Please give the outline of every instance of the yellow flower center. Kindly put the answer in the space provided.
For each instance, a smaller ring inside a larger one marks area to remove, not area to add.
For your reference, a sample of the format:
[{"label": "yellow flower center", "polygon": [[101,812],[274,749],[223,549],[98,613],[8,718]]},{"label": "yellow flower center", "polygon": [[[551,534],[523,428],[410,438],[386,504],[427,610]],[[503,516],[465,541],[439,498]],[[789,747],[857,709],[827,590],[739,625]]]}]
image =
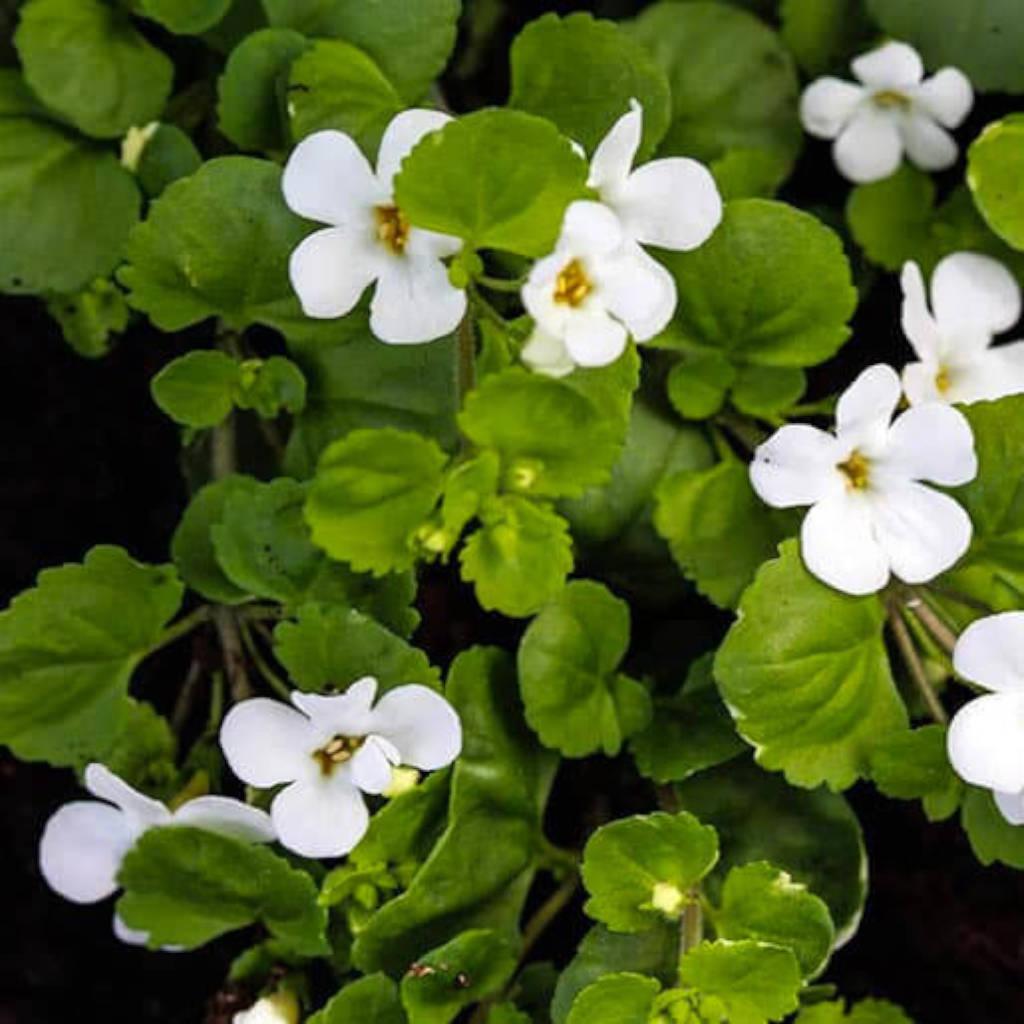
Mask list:
[{"label": "yellow flower center", "polygon": [[574,308],[580,306],[591,292],[594,286],[580,260],[573,259],[557,274],[553,298],[556,303],[566,304]]},{"label": "yellow flower center", "polygon": [[336,735],[321,748],[315,751],[312,756],[317,761],[323,775],[330,775],[336,767],[350,760],[363,745],[366,737],[357,737]]},{"label": "yellow flower center", "polygon": [[870,475],[870,461],[858,451],[854,450],[844,462],[838,463],[837,467],[846,478],[848,488],[854,490],[863,490],[868,487]]},{"label": "yellow flower center", "polygon": [[947,366],[940,366],[935,377],[935,384],[937,391],[941,394],[946,394],[952,385],[951,375]]},{"label": "yellow flower center", "polygon": [[396,255],[403,255],[407,244],[410,231],[409,221],[397,206],[392,204],[375,207],[376,226],[376,234],[379,241],[386,246]]},{"label": "yellow flower center", "polygon": [[885,110],[892,109],[908,109],[910,106],[910,99],[904,94],[895,90],[881,90],[872,95],[872,100],[875,105],[881,109]]}]

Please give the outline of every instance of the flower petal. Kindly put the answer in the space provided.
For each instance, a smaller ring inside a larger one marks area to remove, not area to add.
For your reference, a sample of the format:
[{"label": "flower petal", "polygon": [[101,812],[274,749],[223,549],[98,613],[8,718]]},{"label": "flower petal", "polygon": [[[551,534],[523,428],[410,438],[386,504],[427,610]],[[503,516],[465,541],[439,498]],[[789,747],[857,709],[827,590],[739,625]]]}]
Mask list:
[{"label": "flower petal", "polygon": [[115,912],[113,919],[113,931],[116,937],[121,941],[127,944],[140,947],[144,947],[148,945],[149,937],[149,933],[144,931],[130,928],[119,915]]},{"label": "flower petal", "polygon": [[521,360],[533,371],[554,377],[561,377],[573,372],[575,366],[562,339],[545,331],[542,327],[536,326],[520,353]]},{"label": "flower petal", "polygon": [[957,68],[945,67],[924,81],[913,94],[913,100],[945,128],[955,129],[964,121],[973,104],[973,89],[967,76]]},{"label": "flower petal", "polygon": [[836,409],[836,432],[841,441],[851,446],[864,446],[873,449],[881,447],[887,435],[890,422],[901,396],[901,387],[899,377],[893,368],[884,364],[874,364],[863,371],[839,398]]},{"label": "flower petal", "polygon": [[689,251],[702,245],[711,235],[722,219],[723,205],[715,180],[708,169],[696,160],[679,157],[653,160],[635,170],[615,197],[613,207],[622,222],[625,234],[641,243],[678,251]]},{"label": "flower petal", "polygon": [[638,245],[628,244],[619,258],[605,263],[601,266],[600,296],[611,314],[624,323],[636,341],[641,342],[648,340],[665,329],[674,314],[677,298],[675,280],[666,268]]},{"label": "flower petal", "polygon": [[76,903],[93,903],[104,899],[118,890],[117,875],[123,858],[140,833],[131,826],[121,811],[107,804],[94,801],[77,801],[63,805],[47,821],[40,841],[39,862],[43,877],[51,888],[65,898]]},{"label": "flower petal", "polygon": [[913,481],[890,482],[870,495],[876,536],[886,554],[893,573],[904,582],[915,584],[927,582],[951,567],[968,549],[972,534],[971,520],[965,510],[952,497]]},{"label": "flower petal", "polygon": [[444,697],[425,686],[414,684],[395,688],[384,694],[374,710],[373,732],[391,742],[400,754],[402,764],[425,770],[436,770],[452,762],[460,754],[462,743],[462,731],[459,716]]},{"label": "flower petal", "polygon": [[114,805],[122,811],[127,818],[130,827],[140,830],[165,824],[171,820],[171,813],[164,804],[137,791],[103,765],[95,762],[88,765],[84,774],[85,787],[93,795]]},{"label": "flower petal", "polygon": [[849,180],[859,184],[874,182],[889,177],[899,166],[902,158],[903,144],[896,122],[890,113],[881,111],[867,105],[858,109],[847,126],[842,131],[833,146],[833,154],[838,169]]},{"label": "flower petal", "polygon": [[444,259],[454,255],[462,249],[463,245],[462,240],[456,237],[419,228],[410,228],[405,250],[406,255],[412,258],[431,258],[437,260]]},{"label": "flower petal", "polygon": [[301,141],[290,156],[283,173],[282,188],[287,205],[300,216],[332,225],[345,225],[355,219],[363,219],[372,207],[389,199],[388,193],[381,189],[367,161],[355,143],[347,134],[334,130],[325,130],[310,135]]},{"label": "flower petal", "polygon": [[937,403],[925,403],[903,412],[892,425],[889,435],[889,447],[884,460],[887,469],[893,469],[903,476],[918,480],[925,480],[945,486],[956,486],[967,483],[976,476],[978,467],[972,430],[966,418],[957,410],[948,405]]},{"label": "flower petal", "polygon": [[234,799],[215,795],[199,797],[185,803],[174,812],[172,820],[175,825],[194,827],[250,843],[272,843],[276,838],[271,819],[266,812]]},{"label": "flower petal", "polygon": [[916,50],[906,43],[891,41],[851,61],[851,68],[855,76],[863,83],[874,88],[893,89],[906,89],[921,82],[924,72],[922,61]]},{"label": "flower petal", "polygon": [[[992,362],[993,372],[984,374],[987,378],[992,379],[995,386],[985,392],[984,397],[993,399],[1010,395],[1024,393],[1024,341],[1017,341],[988,350],[984,354],[984,359]],[[988,369],[987,365],[983,371]]]},{"label": "flower petal", "polygon": [[617,120],[595,149],[591,162],[587,185],[603,195],[616,196],[619,189],[625,185],[642,138],[642,107],[634,99],[630,105],[631,109]]},{"label": "flower petal", "polygon": [[890,576],[889,560],[874,536],[869,506],[863,498],[843,492],[836,492],[815,505],[805,517],[801,532],[801,552],[807,569],[825,583],[847,594],[861,596],[877,592],[885,586]]},{"label": "flower petal", "polygon": [[383,259],[379,247],[372,244],[365,233],[349,228],[327,228],[307,236],[292,252],[289,264],[289,277],[305,314],[312,318],[331,319],[346,315],[355,307],[364,291],[380,275]]},{"label": "flower petal", "polygon": [[1024,691],[1024,612],[1016,611],[996,614],[976,621],[967,627],[960,636],[956,644],[953,657],[955,671],[961,676],[990,690],[999,692]]},{"label": "flower petal", "polygon": [[942,349],[942,338],[937,324],[928,308],[923,277],[918,264],[912,261],[906,261],[903,266],[900,279],[903,296],[901,312],[901,322],[904,333],[919,358],[934,365],[940,360]]},{"label": "flower petal", "polygon": [[597,367],[609,365],[620,357],[629,341],[626,327],[602,310],[596,309],[592,311],[580,311],[567,321],[565,336],[566,348],[574,362],[580,367]]},{"label": "flower petal", "polygon": [[803,92],[800,104],[800,115],[805,130],[813,136],[825,139],[835,139],[850,120],[858,106],[868,95],[863,87],[827,75],[812,82]]},{"label": "flower petal", "polygon": [[947,402],[953,400],[950,396],[939,391],[937,384],[937,371],[934,365],[921,362],[907,364],[902,371],[902,384],[908,403],[913,406],[928,402]]},{"label": "flower petal", "polygon": [[834,437],[826,432],[805,424],[790,424],[782,427],[756,450],[750,468],[751,483],[755,491],[763,501],[777,509],[813,504],[843,488],[836,468],[842,454]]},{"label": "flower petal", "polygon": [[1013,825],[1024,825],[1024,791],[1009,793],[995,791],[993,795],[996,806],[1006,821]]},{"label": "flower petal", "polygon": [[386,791],[391,784],[393,766],[399,764],[401,760],[399,753],[392,743],[378,736],[371,735],[353,757],[350,768],[352,782],[365,793],[380,794]]},{"label": "flower petal", "polygon": [[383,135],[378,152],[377,179],[389,196],[393,190],[393,178],[397,173],[403,160],[426,135],[442,128],[453,119],[449,115],[439,111],[413,108],[401,112],[392,119]]},{"label": "flower petal", "polygon": [[960,252],[949,255],[939,262],[932,275],[931,284],[932,307],[936,320],[944,332],[971,331],[994,334],[1007,330],[1017,322],[1021,314],[1021,291],[1011,272],[998,260],[978,253]]},{"label": "flower petal", "polygon": [[957,144],[947,131],[928,116],[920,113],[914,113],[900,123],[900,131],[905,151],[910,161],[922,170],[935,171],[946,169],[956,162],[958,151]]},{"label": "flower petal", "polygon": [[614,211],[605,204],[589,200],[578,200],[571,203],[566,210],[556,251],[563,251],[570,255],[599,256],[614,252],[622,245],[623,235],[621,223]]},{"label": "flower petal", "polygon": [[465,315],[467,300],[465,291],[451,285],[445,265],[435,258],[407,256],[387,261],[380,275],[371,305],[370,328],[377,338],[391,344],[416,344],[428,342],[452,333]]},{"label": "flower petal", "polygon": [[299,712],[279,701],[263,698],[255,698],[236,704],[226,715],[220,730],[220,744],[231,771],[244,782],[260,788],[265,788],[300,778],[308,774],[311,753],[315,749],[318,736],[308,719]]},{"label": "flower petal", "polygon": [[966,782],[1003,792],[1020,792],[1024,786],[1024,693],[995,693],[981,696],[971,701],[958,711],[950,725],[947,737],[947,752],[953,768]]},{"label": "flower petal", "polygon": [[296,853],[311,858],[338,857],[349,853],[364,835],[369,823],[369,815],[362,795],[345,774],[335,772],[331,777],[292,783],[276,796],[271,806],[271,816],[281,844]]},{"label": "flower petal", "polygon": [[377,690],[377,681],[374,677],[366,676],[352,683],[342,693],[325,695],[292,691],[291,702],[309,719],[317,734],[326,737],[337,735],[354,736],[364,736],[370,732],[371,710]]}]

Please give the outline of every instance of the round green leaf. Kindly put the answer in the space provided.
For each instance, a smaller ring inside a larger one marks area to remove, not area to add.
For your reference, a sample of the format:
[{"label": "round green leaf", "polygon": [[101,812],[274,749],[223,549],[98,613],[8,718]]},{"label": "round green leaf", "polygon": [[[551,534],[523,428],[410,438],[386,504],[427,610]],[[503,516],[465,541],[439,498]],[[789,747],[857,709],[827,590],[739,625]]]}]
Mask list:
[{"label": "round green leaf", "polygon": [[129,311],[122,292],[109,279],[99,278],[85,289],[70,295],[55,295],[48,300],[47,309],[60,324],[65,340],[79,355],[93,359],[105,355],[113,345],[114,337],[128,327]]},{"label": "round green leaf", "polygon": [[673,366],[666,381],[667,395],[673,407],[684,418],[697,420],[709,418],[719,412],[725,402],[727,391],[736,379],[737,369],[723,353],[713,350],[695,350],[680,352],[680,361]]},{"label": "round green leaf", "polygon": [[307,383],[301,371],[295,363],[283,356],[272,356],[267,360],[254,359],[246,360],[240,365],[241,375],[240,385],[234,397],[236,406],[241,409],[254,410],[264,419],[275,419],[285,411],[294,414],[300,413],[305,407],[307,392]]},{"label": "round green leaf", "polygon": [[174,125],[160,124],[146,143],[139,158],[136,173],[140,185],[147,197],[156,198],[172,183],[195,172],[201,165],[202,159],[194,143],[181,129]]},{"label": "round green leaf", "polygon": [[667,131],[671,112],[671,94],[665,74],[643,47],[614,22],[594,19],[590,14],[578,13],[562,19],[552,13],[529,23],[515,40],[511,49],[512,87],[509,106],[552,120],[565,135],[580,143],[591,153],[619,117],[629,111],[631,99],[639,101],[643,109],[644,133],[637,160],[648,159]]},{"label": "round green leaf", "polygon": [[86,134],[101,138],[119,137],[133,126],[142,126],[159,118],[171,90],[173,70],[170,60],[140,35],[123,12],[99,0],[31,0],[22,8],[20,23],[14,38],[28,84],[46,105],[67,118]]},{"label": "round green leaf", "polygon": [[871,26],[863,6],[863,0],[782,0],[780,7],[781,29],[782,38],[802,69],[811,77],[821,75],[831,70],[841,70],[840,65],[861,50],[867,49],[870,41]]},{"label": "round green leaf", "polygon": [[1024,198],[1021,194],[1020,183],[1024,170],[1024,115],[1012,115],[1007,118],[989,125],[970,147],[967,180],[978,208],[993,231],[1015,248],[1024,250]]},{"label": "round green leaf", "polygon": [[414,225],[459,237],[475,248],[494,248],[532,257],[545,256],[553,247],[559,233],[564,210],[571,201],[583,197],[587,166],[550,122],[519,111],[490,109],[471,113],[426,136],[407,157],[395,181],[395,201]]},{"label": "round green leaf", "polygon": [[664,262],[676,279],[679,295],[675,317],[663,346],[716,348],[735,361],[775,367],[803,367],[818,364],[834,354],[851,333],[846,325],[856,306],[857,295],[851,280],[851,271],[838,236],[811,215],[774,200],[746,199],[727,204],[723,220],[710,239],[695,252],[666,254]]},{"label": "round green leaf", "polygon": [[220,423],[231,413],[235,390],[239,383],[241,374],[239,363],[227,354],[216,350],[203,350],[191,352],[172,361],[154,377],[151,383],[151,390],[154,400],[160,409],[179,424],[198,429],[213,427]]},{"label": "round green leaf", "polygon": [[645,686],[617,671],[628,646],[630,627],[629,607],[600,584],[590,581],[574,581],[530,623],[518,650],[519,681],[527,720],[545,745],[573,758],[601,751],[610,756],[617,754],[625,739],[646,725],[651,716],[651,702]]},{"label": "round green leaf", "polygon": [[199,34],[211,28],[224,18],[232,4],[232,0],[140,0],[141,13],[158,22],[171,31],[180,34]]},{"label": "round green leaf", "polygon": [[872,779],[881,792],[888,796],[900,799],[926,798],[926,810],[944,809],[943,817],[950,816],[958,807],[963,787],[950,765],[946,747],[946,726],[928,725],[909,731],[891,733],[882,738],[872,751],[870,769]]},{"label": "round green leaf", "polygon": [[1024,871],[1024,828],[1009,824],[996,805],[991,791],[968,786],[961,813],[961,822],[976,856],[982,864],[989,865],[997,862]]},{"label": "round green leaf", "polygon": [[307,1024],[351,1024],[354,1020],[368,1024],[407,1024],[407,1019],[400,1002],[396,983],[384,974],[376,973],[358,979],[345,986],[317,1013],[308,1018]]},{"label": "round green leaf", "polygon": [[575,999],[567,1019],[567,1024],[647,1024],[653,1002],[662,988],[657,980],[640,974],[622,972],[607,975],[584,989]]},{"label": "round green leaf", "polygon": [[584,908],[585,913],[616,931],[635,932],[654,927],[666,916],[680,916],[690,890],[712,869],[718,858],[718,840],[715,830],[688,813],[670,814],[658,812],[617,820],[597,830],[585,845],[582,869],[583,881],[590,896]]}]

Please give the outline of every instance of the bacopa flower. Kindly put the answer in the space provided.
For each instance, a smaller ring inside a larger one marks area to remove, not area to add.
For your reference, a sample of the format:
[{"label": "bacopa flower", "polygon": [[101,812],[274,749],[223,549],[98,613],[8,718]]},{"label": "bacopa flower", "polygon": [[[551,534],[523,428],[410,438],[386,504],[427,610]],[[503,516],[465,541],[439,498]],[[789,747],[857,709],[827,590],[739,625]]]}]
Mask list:
[{"label": "bacopa flower", "polygon": [[291,991],[281,990],[271,995],[262,997],[248,1009],[235,1014],[231,1024],[299,1024],[300,1010],[297,998]]},{"label": "bacopa flower", "polygon": [[[40,871],[51,888],[70,901],[82,904],[97,903],[118,891],[117,877],[123,858],[143,833],[156,827],[191,826],[253,843],[272,842],[276,837],[268,814],[233,799],[209,795],[190,800],[173,812],[162,803],[140,793],[98,762],[87,766],[84,777],[86,789],[98,800],[73,801],[61,807],[50,817],[44,829],[39,848]],[[147,935],[128,928],[115,914],[114,929],[120,939],[135,944],[145,944]]]},{"label": "bacopa flower", "polygon": [[969,546],[973,527],[967,514],[953,498],[923,485],[920,480],[948,486],[964,484],[976,475],[977,465],[971,429],[964,416],[950,406],[933,402],[913,407],[891,421],[900,397],[900,381],[894,369],[880,364],[866,369],[838,400],[835,434],[806,425],[785,425],[756,450],[750,471],[753,488],[766,503],[775,507],[812,506],[801,526],[801,554],[809,571],[828,584],[849,594],[865,595],[883,588],[892,573],[909,584],[930,580],[954,564]]},{"label": "bacopa flower", "polygon": [[901,278],[903,294],[902,327],[920,361],[906,365],[903,374],[904,391],[911,405],[926,401],[965,402],[994,399],[1024,391],[1024,342],[1020,341],[991,348],[994,336],[1014,326],[1021,314],[1021,292],[1012,274],[999,261],[980,254],[964,252],[947,256],[936,266],[931,279],[931,307],[929,311],[921,270],[915,262],[905,263]]},{"label": "bacopa flower", "polygon": [[1024,612],[1006,612],[976,621],[961,634],[954,650],[954,666],[957,673],[991,692],[970,701],[955,714],[947,735],[948,754],[953,768],[966,782],[993,790],[996,803],[1006,820],[1015,825],[1024,824]]},{"label": "bacopa flower", "polygon": [[362,793],[383,794],[391,785],[394,766],[403,765],[431,771],[451,763],[461,751],[461,724],[455,711],[442,696],[422,685],[401,686],[387,691],[374,706],[377,680],[366,676],[337,696],[294,692],[290,698],[295,707],[265,698],[248,699],[232,708],[222,723],[220,742],[229,765],[238,777],[254,787],[265,788],[286,784],[273,800],[270,813],[282,845],[307,857],[334,857],[346,854],[359,842],[368,827],[369,815]]},{"label": "bacopa flower", "polygon": [[852,61],[851,68],[860,85],[829,76],[817,79],[806,88],[801,99],[801,118],[806,131],[816,137],[836,140],[833,149],[834,160],[841,173],[852,182],[865,183],[887,178],[899,167],[904,151],[911,162],[924,171],[937,171],[951,166],[957,158],[957,145],[947,130],[961,125],[973,105],[973,91],[969,80],[960,70],[947,66],[923,81],[924,70],[920,55],[910,46],[901,42],[890,42]]},{"label": "bacopa flower", "polygon": [[337,318],[350,312],[370,285],[377,282],[370,308],[370,329],[382,341],[397,344],[423,343],[453,332],[466,311],[466,294],[451,284],[443,260],[461,249],[461,240],[412,226],[393,200],[393,180],[404,158],[425,135],[444,126],[451,118],[441,112],[413,109],[397,114],[383,134],[375,172],[350,136],[332,129],[314,133],[299,143],[289,159],[283,175],[283,191],[288,206],[302,217],[332,225],[305,238],[290,256],[290,280],[308,317]]}]

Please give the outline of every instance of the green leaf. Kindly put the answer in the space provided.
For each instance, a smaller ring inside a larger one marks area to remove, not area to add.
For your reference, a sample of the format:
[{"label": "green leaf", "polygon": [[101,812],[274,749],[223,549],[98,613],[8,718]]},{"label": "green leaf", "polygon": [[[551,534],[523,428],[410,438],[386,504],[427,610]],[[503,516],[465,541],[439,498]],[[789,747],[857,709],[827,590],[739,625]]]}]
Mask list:
[{"label": "green leaf", "polygon": [[350,1024],[356,1020],[361,1024],[406,1024],[407,1018],[402,1008],[396,983],[385,975],[376,973],[358,979],[345,986],[319,1011],[308,1019],[307,1024]]},{"label": "green leaf", "polygon": [[169,124],[159,124],[145,143],[138,160],[135,172],[140,186],[148,198],[155,198],[162,194],[171,183],[197,172],[202,163],[202,157],[190,138],[177,126]]},{"label": "green leaf", "polygon": [[804,72],[813,78],[830,70],[837,70],[842,63],[864,48],[870,40],[871,25],[861,0],[782,0],[780,10],[782,38]]},{"label": "green leaf", "polygon": [[567,1024],[646,1024],[654,1001],[661,988],[657,980],[640,974],[622,972],[607,975],[584,989],[575,999],[567,1019]]},{"label": "green leaf", "polygon": [[736,378],[736,368],[724,354],[713,349],[682,351],[680,361],[673,366],[666,383],[668,397],[673,406],[684,418],[697,420],[709,418],[718,412],[724,404],[727,392]]},{"label": "green leaf", "polygon": [[723,220],[707,243],[691,253],[668,253],[663,261],[677,281],[679,300],[670,335],[660,342],[667,347],[713,348],[725,354],[734,362],[747,362],[764,367],[800,367],[816,365],[834,354],[851,333],[846,324],[857,304],[850,268],[837,235],[811,215],[774,200],[746,199],[728,203]]},{"label": "green leaf", "polygon": [[907,713],[893,680],[882,635],[886,611],[877,596],[850,597],[818,581],[803,566],[796,540],[781,544],[779,558],[763,566],[739,603],[739,616],[716,657],[715,676],[740,732],[756,749],[757,762],[767,769],[784,771],[791,784],[812,787],[824,782],[834,789],[843,789],[867,774],[870,749],[881,735],[906,727]]},{"label": "green leaf", "polygon": [[665,916],[678,918],[690,896],[689,890],[711,870],[718,858],[718,840],[715,830],[688,813],[671,814],[658,812],[617,820],[598,829],[584,847],[582,878],[590,896],[584,908],[587,914],[615,931],[636,932],[655,926]]},{"label": "green leaf", "polygon": [[870,755],[870,776],[881,792],[888,796],[900,799],[926,798],[926,810],[932,819],[950,816],[958,807],[964,787],[953,771],[946,752],[946,727],[938,725],[927,725],[911,731],[890,733],[881,739]]},{"label": "green leaf", "polygon": [[232,412],[234,392],[242,377],[239,363],[227,354],[214,350],[191,351],[172,361],[152,379],[151,388],[153,399],[163,412],[179,424],[197,429],[214,427],[223,421]]},{"label": "green leaf", "polygon": [[409,432],[388,429],[355,431],[330,445],[322,455],[306,501],[305,514],[315,543],[331,557],[348,563],[356,570],[379,574],[410,567],[416,558],[413,537],[432,512],[441,495],[446,457],[434,441]]},{"label": "green leaf", "polygon": [[812,791],[792,788],[781,777],[759,770],[749,758],[733,760],[690,779],[676,787],[682,806],[716,828],[720,837],[722,856],[718,869],[704,882],[710,896],[716,897],[725,874],[730,868],[763,859],[781,868],[825,901],[837,930],[836,946],[848,940],[858,926],[867,892],[867,862],[859,823],[844,798],[823,787]]},{"label": "green leaf", "polygon": [[961,825],[967,834],[971,847],[979,861],[986,866],[995,863],[1001,863],[1019,870],[1024,869],[1024,828],[1009,824],[999,810],[990,791],[969,786],[962,805],[961,814]]},{"label": "green leaf", "polygon": [[99,545],[88,552],[84,562],[41,571],[35,587],[18,595],[0,616],[0,740],[22,760],[42,760],[57,765],[77,765],[99,758],[115,739],[128,711],[127,688],[135,667],[161,637],[163,629],[180,605],[184,589],[171,566],[148,566],[134,561],[121,548]]},{"label": "green leaf", "polygon": [[500,462],[497,452],[485,450],[458,464],[448,472],[441,510],[443,552],[447,554],[467,525],[479,515],[485,501],[496,496],[499,484]]},{"label": "green leaf", "polygon": [[551,508],[515,495],[508,495],[484,501],[481,510],[481,527],[470,536],[460,554],[461,578],[475,585],[477,599],[484,609],[498,611],[509,617],[523,617],[534,614],[560,593],[573,566],[571,542],[566,521]]},{"label": "green leaf", "polygon": [[650,724],[631,739],[630,746],[639,772],[659,783],[684,780],[692,775],[731,759],[747,749],[745,744],[736,733],[732,721],[716,689],[711,669],[713,657],[707,654],[694,662],[682,688],[672,697],[655,697]]},{"label": "green leaf", "polygon": [[73,294],[52,296],[47,302],[47,309],[59,324],[66,342],[81,356],[94,359],[106,355],[113,343],[112,335],[120,334],[128,326],[129,312],[123,295],[112,282],[104,278],[98,278],[86,288]]},{"label": "green leaf", "polygon": [[964,71],[978,91],[1024,92],[1024,70],[1018,57],[1024,44],[1024,25],[1017,0],[975,0],[967,6],[956,0],[867,0],[869,10],[880,27],[891,37],[908,42],[918,50],[929,69],[952,65]]},{"label": "green leaf", "polygon": [[744,198],[770,198],[774,196],[781,182],[785,178],[791,163],[790,159],[778,151],[753,148],[729,149],[724,155],[710,162],[709,167],[714,177],[722,198],[727,201]]},{"label": "green leaf", "polygon": [[170,944],[193,949],[227,932],[258,921],[296,953],[317,957],[329,951],[324,934],[327,914],[316,902],[316,889],[310,877],[267,849],[203,830],[180,827],[152,829],[142,836],[124,858],[117,879],[124,892],[118,903],[118,913],[130,927],[147,933],[151,949]]},{"label": "green leaf", "polygon": [[233,397],[237,408],[254,410],[264,419],[275,419],[284,411],[294,414],[300,413],[306,405],[307,385],[302,372],[295,363],[283,356],[272,356],[265,360],[256,359],[246,360],[241,364],[240,388]]},{"label": "green leaf", "polygon": [[292,66],[289,83],[289,110],[292,136],[297,141],[318,130],[335,129],[351,135],[371,161],[375,160],[381,138],[388,124],[404,107],[402,99],[374,61],[361,50],[341,40],[319,40]]},{"label": "green leaf", "polygon": [[426,136],[406,159],[395,181],[395,201],[414,225],[462,238],[473,248],[495,248],[526,256],[544,256],[552,249],[560,231],[563,212],[571,201],[583,197],[587,166],[550,122],[528,114],[506,109],[488,109],[471,113]]},{"label": "green leaf", "polygon": [[573,582],[529,624],[518,651],[518,672],[526,719],[544,744],[570,757],[584,756],[600,750],[610,757],[618,752],[624,740],[647,724],[651,714],[651,702],[645,686],[617,671],[629,645],[630,622],[629,607],[599,583],[583,580]]},{"label": "green leaf", "polygon": [[800,399],[806,387],[806,376],[800,368],[745,365],[740,368],[731,393],[732,404],[740,411],[751,416],[770,417],[787,410]]},{"label": "green leaf", "polygon": [[772,556],[790,524],[790,518],[766,507],[752,490],[747,467],[734,458],[729,458],[708,469],[683,471],[665,478],[657,488],[654,524],[659,533],[669,543],[673,556],[686,576],[694,582],[700,592],[721,607],[734,608],[760,565]]},{"label": "green leaf", "polygon": [[285,91],[292,65],[311,45],[304,35],[288,29],[264,29],[247,36],[231,53],[218,83],[218,124],[222,133],[242,150],[271,151],[287,149],[290,140],[285,102]]},{"label": "green leaf", "polygon": [[42,101],[88,135],[103,138],[116,138],[133,126],[141,126],[158,119],[171,90],[173,67],[170,60],[136,31],[124,13],[98,0],[31,0],[21,9],[21,19],[14,38],[27,83]]},{"label": "green leaf", "polygon": [[250,498],[259,485],[251,477],[233,475],[203,486],[192,498],[172,538],[171,555],[183,579],[191,588],[207,598],[223,604],[237,604],[251,597],[250,592],[236,584],[225,574],[213,546],[213,529],[222,520],[226,504],[230,496],[237,494],[244,502]]},{"label": "green leaf", "polygon": [[379,909],[356,938],[353,950],[354,963],[362,970],[405,971],[415,958],[468,928],[489,928],[516,938],[522,905],[533,876],[535,858],[540,840],[540,821],[554,767],[552,759],[537,746],[520,717],[512,664],[502,652],[492,648],[474,648],[457,656],[448,678],[446,696],[458,712],[463,726],[463,751],[453,769],[448,824],[436,846],[405,892]]},{"label": "green leaf", "polygon": [[801,986],[800,969],[794,953],[786,948],[750,940],[732,941],[720,940],[712,943],[705,942],[687,952],[680,962],[680,980],[684,985],[696,988],[702,995],[719,999],[724,1006],[729,1024],[763,1024],[770,1020],[779,1020],[798,1007],[797,994]]},{"label": "green leaf", "polygon": [[795,1024],[913,1024],[912,1020],[896,1005],[883,1000],[865,999],[854,1005],[846,1015],[843,1001],[816,1004],[805,1007],[796,1018]]},{"label": "green leaf", "polygon": [[120,731],[112,746],[104,753],[103,762],[106,767],[130,785],[153,797],[164,800],[172,798],[178,787],[179,774],[175,764],[177,749],[177,739],[168,722],[150,704],[129,699]]},{"label": "green leaf", "polygon": [[292,681],[299,689],[317,692],[344,688],[364,676],[375,676],[383,691],[399,685],[418,683],[436,689],[439,685],[439,675],[424,653],[361,612],[350,608],[307,605],[299,610],[297,621],[279,623],[274,632],[275,654],[287,670]]},{"label": "green leaf", "polygon": [[199,34],[211,28],[223,19],[231,6],[231,0],[140,0],[141,13],[155,20],[171,31],[180,34]]},{"label": "green leaf", "polygon": [[[1024,169],[1024,116],[1012,115],[1005,119],[988,125],[970,147],[967,180],[978,208],[992,230],[1016,249],[1024,249],[1024,206],[1016,186]],[[1024,78],[1020,87],[1024,90]]]},{"label": "green leaf", "polygon": [[778,182],[784,178],[799,152],[802,136],[797,110],[798,82],[793,60],[777,35],[759,19],[732,6],[714,3],[675,3],[662,1],[645,10],[633,23],[632,30],[668,75],[673,100],[672,121],[659,155],[685,155],[709,162],[735,149],[766,150],[778,158]]},{"label": "green leaf", "polygon": [[358,4],[346,0],[262,0],[272,23],[298,29],[308,35],[346,39],[370,55],[398,90],[407,106],[419,100],[443,69],[455,44],[457,24],[461,10],[460,0],[417,0],[416,4],[403,0],[364,0]]},{"label": "green leaf", "polygon": [[797,957],[803,977],[813,977],[822,970],[832,949],[834,930],[828,909],[824,902],[800,883],[794,882],[787,873],[766,862],[762,861],[735,868],[727,875],[721,894],[721,904],[712,914],[716,934],[722,939],[735,940],[751,939],[787,948]]},{"label": "green leaf", "polygon": [[592,152],[619,117],[629,111],[631,100],[637,100],[643,107],[644,133],[637,160],[649,159],[668,128],[671,111],[671,95],[666,75],[642,46],[612,21],[596,20],[589,14],[579,13],[563,18],[550,14],[529,23],[513,42],[511,50],[512,87],[509,106],[549,119],[566,135]]},{"label": "green leaf", "polygon": [[516,966],[516,947],[506,938],[493,931],[477,929],[464,932],[445,944],[419,957],[417,963],[421,969],[406,974],[401,983],[401,999],[411,1024],[446,1024],[455,1018],[463,1007],[497,994],[511,976]]},{"label": "green leaf", "polygon": [[0,291],[16,294],[72,293],[109,274],[117,264],[130,231],[137,221],[142,200],[131,174],[118,164],[116,157],[52,123],[21,117],[0,117],[0,236],[18,243],[0,245]]}]

